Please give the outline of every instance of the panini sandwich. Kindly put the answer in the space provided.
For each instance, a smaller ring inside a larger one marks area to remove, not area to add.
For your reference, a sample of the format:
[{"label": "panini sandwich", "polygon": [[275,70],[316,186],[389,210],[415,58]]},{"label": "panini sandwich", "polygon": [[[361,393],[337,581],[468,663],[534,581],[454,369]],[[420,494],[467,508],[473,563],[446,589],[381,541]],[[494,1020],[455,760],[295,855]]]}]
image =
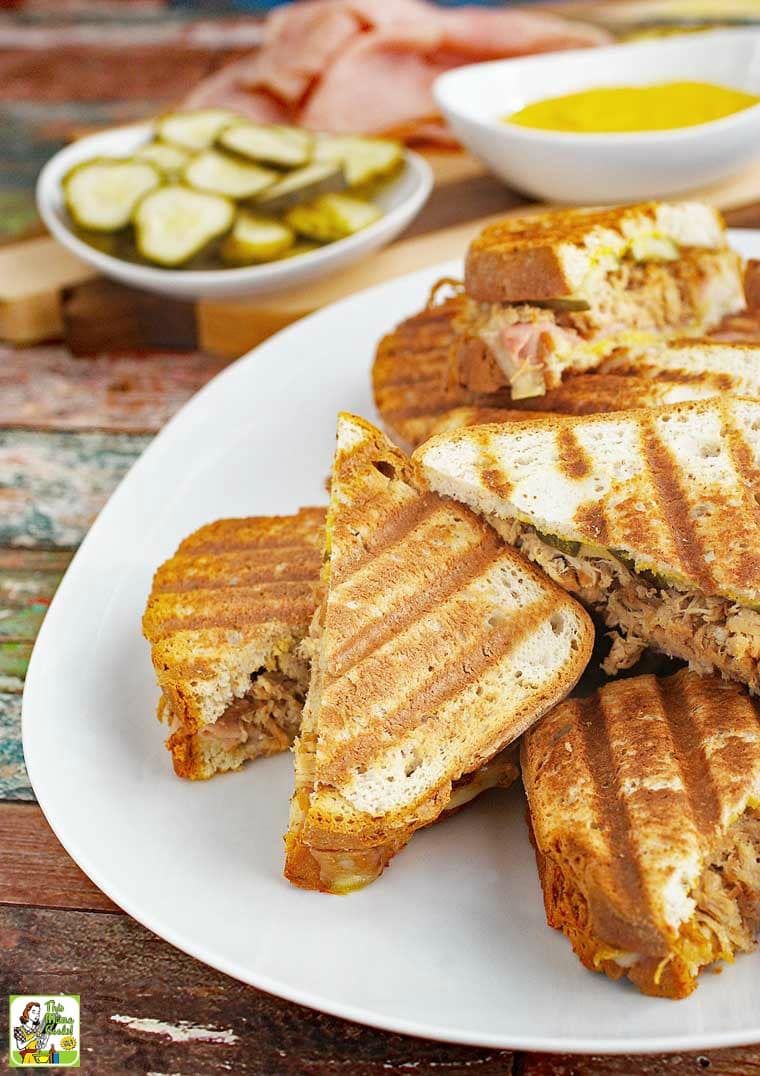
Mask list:
[{"label": "panini sandwich", "polygon": [[453,351],[454,375],[466,389],[487,394],[506,389],[515,400],[538,396],[560,384],[564,375],[592,370],[619,348],[634,356],[664,337],[701,336],[745,305],[741,259],[727,245],[722,217],[714,208],[698,203],[663,204],[653,203],[608,209],[559,211],[528,217],[512,217],[491,224],[472,242],[466,258],[464,302],[454,324],[459,336]]},{"label": "panini sandwich", "polygon": [[309,678],[308,662],[299,649],[316,608],[324,535],[325,509],[307,508],[292,516],[227,519],[205,526],[183,541],[175,555],[156,571],[142,627],[152,647],[152,658],[161,693],[158,715],[171,729],[167,744],[178,776],[199,779],[241,767],[247,760],[282,751],[290,745],[298,729]]},{"label": "panini sandwich", "polygon": [[646,646],[687,661],[697,672],[716,672],[745,683],[756,693],[760,688],[760,401],[726,396],[656,408],[582,417],[552,416],[519,423],[470,427],[432,438],[414,453],[422,481],[438,493],[457,498],[486,517],[502,535],[552,578],[600,614],[615,636],[604,670],[610,674],[634,664]]},{"label": "panini sandwich", "polygon": [[695,988],[700,968],[753,949],[760,924],[760,706],[739,686],[684,670],[669,678],[637,677],[610,682],[589,698],[566,700],[522,739],[522,769],[548,924],[564,931],[584,966],[617,979],[626,976],[646,994],[682,999]]},{"label": "panini sandwich", "polygon": [[414,448],[448,423],[462,424],[467,414],[474,420],[479,411],[493,414],[481,422],[510,421],[526,417],[525,412],[589,414],[643,407],[649,408],[729,392],[760,397],[760,347],[756,344],[719,343],[715,340],[677,341],[652,347],[635,359],[622,350],[600,364],[599,370],[571,377],[543,395],[513,401],[506,386],[495,392],[479,393],[450,382],[450,355],[458,336],[452,326],[465,301],[459,294],[437,303],[433,295],[430,304],[418,314],[405,320],[379,343],[373,367],[374,400],[387,431],[405,447]]},{"label": "panini sandwich", "polygon": [[523,731],[572,689],[590,657],[594,629],[582,608],[508,546],[468,509],[414,488],[410,463],[374,426],[345,414],[339,420],[327,528],[325,594],[312,630],[312,673],[300,734],[295,747],[295,787],[286,842],[285,877],[306,888],[342,893],[371,882],[417,829],[434,821],[449,807],[465,781],[511,745]]}]

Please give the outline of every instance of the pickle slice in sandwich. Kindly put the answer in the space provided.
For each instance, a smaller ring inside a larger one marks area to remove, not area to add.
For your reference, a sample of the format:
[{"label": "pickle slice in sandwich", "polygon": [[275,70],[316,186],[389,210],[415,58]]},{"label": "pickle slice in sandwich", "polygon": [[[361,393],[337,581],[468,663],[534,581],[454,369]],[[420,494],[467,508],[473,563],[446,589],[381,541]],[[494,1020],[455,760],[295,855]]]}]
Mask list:
[{"label": "pickle slice in sandwich", "polygon": [[153,263],[167,267],[180,266],[202,251],[211,241],[225,233],[232,225],[235,211],[233,202],[221,195],[202,192],[177,184],[165,186],[147,195],[138,205],[133,218],[135,227],[137,249],[142,256]]},{"label": "pickle slice in sandwich", "polygon": [[372,224],[382,215],[380,211],[374,204],[343,194],[326,194],[308,204],[296,206],[285,215],[286,222],[301,236],[321,242],[331,242],[350,236]]},{"label": "pickle slice in sandwich", "polygon": [[189,152],[177,146],[154,139],[134,152],[133,157],[141,160],[145,160],[155,165],[164,176],[173,179],[179,174],[190,158]]},{"label": "pickle slice in sandwich", "polygon": [[279,177],[279,173],[251,162],[245,161],[214,149],[208,149],[200,153],[189,161],[183,171],[183,180],[195,189],[223,195],[237,200],[254,197],[273,185]]},{"label": "pickle slice in sandwich", "polygon": [[240,266],[271,261],[283,256],[294,246],[295,236],[291,228],[277,218],[240,210],[236,217],[232,231],[225,239],[221,247],[222,260],[231,265]]},{"label": "pickle slice in sandwich", "polygon": [[355,136],[340,136],[321,134],[316,137],[314,152],[314,159],[318,161],[339,163],[343,169],[349,187],[360,186],[373,180],[390,175],[402,165],[404,160],[404,150],[402,144],[393,140]]},{"label": "pickle slice in sandwich", "polygon": [[157,135],[161,141],[170,143],[190,152],[198,152],[211,146],[223,128],[240,121],[239,115],[226,109],[211,108],[187,112],[168,113],[159,120],[157,126]]},{"label": "pickle slice in sandwich", "polygon": [[142,197],[162,183],[162,177],[157,168],[149,162],[131,159],[105,158],[96,158],[77,165],[67,173],[62,182],[65,201],[70,216],[79,227],[90,231],[111,232],[120,230],[128,224],[136,205]]},{"label": "pickle slice in sandwich", "polygon": [[327,162],[310,164],[287,173],[278,182],[264,190],[256,199],[257,207],[267,211],[279,212],[301,203],[310,201],[323,194],[340,192],[345,189],[346,183],[342,169],[339,165]]},{"label": "pickle slice in sandwich", "polygon": [[285,168],[293,168],[303,166],[311,160],[314,138],[309,132],[299,128],[280,125],[263,125],[243,122],[239,122],[222,131],[218,139],[218,144],[225,149],[252,160]]}]

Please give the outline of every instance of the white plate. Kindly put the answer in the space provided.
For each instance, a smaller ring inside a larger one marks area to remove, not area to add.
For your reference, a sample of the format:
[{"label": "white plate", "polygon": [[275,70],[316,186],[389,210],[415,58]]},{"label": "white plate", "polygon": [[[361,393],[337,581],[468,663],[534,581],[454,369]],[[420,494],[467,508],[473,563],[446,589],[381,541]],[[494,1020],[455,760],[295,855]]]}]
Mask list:
[{"label": "white plate", "polygon": [[[240,773],[192,784],[174,778],[154,713],[156,690],[140,620],[153,569],[196,526],[222,516],[281,512],[324,501],[323,481],[332,457],[336,411],[342,408],[374,416],[368,379],[374,344],[389,327],[424,304],[431,282],[462,268],[454,262],[402,278],[341,302],[285,330],[221,374],[179,413],[138,461],[98,518],[65,576],[40,632],[28,674],[23,711],[24,748],[33,786],[49,822],[72,857],[113,900],[158,935],[223,972],[291,1000],[382,1028],[464,1043],[533,1050],[619,1052],[697,1049],[760,1041],[760,954],[741,958],[721,976],[706,974],[694,996],[679,1004],[640,996],[633,988],[584,971],[562,935],[547,928],[519,790],[491,795],[452,819],[416,835],[377,883],[346,898],[303,892],[286,883],[281,876],[292,766],[289,755],[255,763]],[[760,255],[760,233],[736,238],[746,254]]]},{"label": "white plate", "polygon": [[398,176],[378,193],[375,200],[384,212],[378,221],[352,236],[299,256],[267,264],[234,269],[204,270],[167,269],[132,263],[101,252],[78,238],[71,230],[65,206],[61,180],[74,165],[99,156],[128,156],[152,137],[153,127],[149,122],[104,131],[79,140],[57,153],[42,169],[37,184],[37,204],[41,217],[51,233],[73,253],[105,275],[131,286],[179,298],[197,298],[250,296],[288,289],[344,268],[390,242],[404,230],[424,205],[432,188],[433,179],[430,167],[420,155],[407,150],[405,167]]},{"label": "white plate", "polygon": [[538,130],[502,123],[501,118],[536,100],[600,86],[636,85],[685,80],[711,81],[760,95],[760,32],[746,29],[671,37],[662,40],[476,64],[452,70],[437,78],[434,88],[436,101],[458,139],[509,184],[544,200],[576,204],[599,204],[660,198],[714,184],[734,174],[757,157],[760,138],[760,104],[717,121],[675,130],[633,133],[583,134]]}]

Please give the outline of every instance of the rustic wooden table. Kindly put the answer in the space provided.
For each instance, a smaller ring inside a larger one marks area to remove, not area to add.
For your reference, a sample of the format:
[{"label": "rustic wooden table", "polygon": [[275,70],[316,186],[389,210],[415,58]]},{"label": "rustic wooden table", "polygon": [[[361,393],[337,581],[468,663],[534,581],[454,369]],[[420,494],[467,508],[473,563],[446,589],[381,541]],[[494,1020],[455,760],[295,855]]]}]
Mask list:
[{"label": "rustic wooden table", "polygon": [[[25,673],[36,633],[70,558],[114,486],[169,416],[224,363],[201,353],[105,356],[92,360],[74,360],[62,344],[16,350],[0,346],[0,1014],[3,1048],[7,1048],[5,993],[78,992],[82,999],[83,1070],[99,1074],[313,1074],[463,1076],[666,1073],[760,1074],[760,1048],[655,1058],[569,1057],[516,1054],[443,1045],[367,1029],[284,1002],[224,977],[170,947],[123,914],[84,876],[59,845],[36,804],[24,768],[20,737],[20,705]],[[58,18],[59,5],[36,2],[16,13],[0,15],[0,209],[5,240],[35,227],[31,186],[40,163],[73,130],[142,114],[178,96],[186,85],[256,39],[256,27],[234,15],[192,22],[156,0],[95,5],[118,20]],[[514,205],[516,200],[490,178],[464,175],[436,194],[415,229],[422,232]],[[731,213],[734,225],[760,226],[760,205]],[[136,62],[122,62],[127,45]]]}]

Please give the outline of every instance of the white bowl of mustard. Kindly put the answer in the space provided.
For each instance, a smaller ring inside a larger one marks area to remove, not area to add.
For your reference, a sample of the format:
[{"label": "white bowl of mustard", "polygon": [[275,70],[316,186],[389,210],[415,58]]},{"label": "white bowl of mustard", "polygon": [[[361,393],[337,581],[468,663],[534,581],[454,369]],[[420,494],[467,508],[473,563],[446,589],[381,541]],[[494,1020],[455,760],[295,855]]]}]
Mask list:
[{"label": "white bowl of mustard", "polygon": [[[662,40],[470,65],[441,75],[433,86],[436,100],[457,138],[507,184],[541,200],[579,204],[599,204],[667,197],[710,186],[735,174],[760,155],[760,32],[750,29],[680,35]],[[525,126],[507,119],[525,109],[518,121],[581,128],[573,130]],[[622,88],[633,92],[613,99],[599,100],[599,92]],[[692,93],[673,87],[680,83],[699,83]],[[549,100],[583,93],[581,100]],[[585,130],[583,125],[614,130]]]}]

